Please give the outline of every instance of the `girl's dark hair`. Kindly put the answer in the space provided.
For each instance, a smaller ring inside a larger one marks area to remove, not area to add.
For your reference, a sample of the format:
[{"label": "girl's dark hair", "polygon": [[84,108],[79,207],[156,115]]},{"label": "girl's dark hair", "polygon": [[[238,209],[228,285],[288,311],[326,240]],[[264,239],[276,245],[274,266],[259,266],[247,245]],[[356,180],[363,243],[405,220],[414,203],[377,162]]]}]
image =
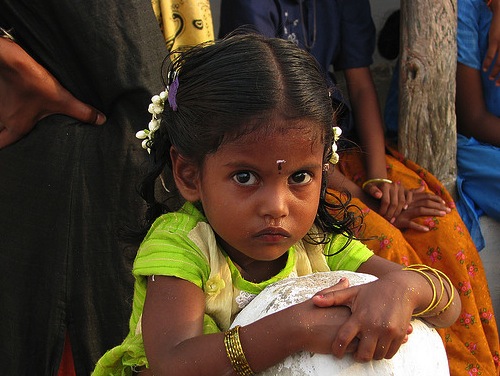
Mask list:
[{"label": "girl's dark hair", "polygon": [[[182,201],[170,177],[171,171],[170,149],[173,145],[181,155],[201,166],[207,154],[216,152],[222,144],[266,126],[272,127],[273,122],[265,121],[277,116],[290,120],[291,125],[302,119],[312,120],[318,127],[317,133],[324,147],[324,163],[329,163],[336,110],[332,104],[331,95],[332,88],[328,87],[325,74],[312,56],[292,43],[278,38],[268,38],[252,32],[239,30],[223,39],[184,50],[172,52],[164,66],[165,86],[169,86],[175,76],[178,80],[178,87],[175,99],[177,106],[176,112],[166,102],[160,125],[149,145],[151,149],[151,163],[149,172],[139,190],[148,205],[145,225],[147,229],[159,215],[179,208]],[[324,242],[325,233],[346,233],[352,238],[351,226],[356,219],[352,212],[346,210],[350,197],[343,199],[333,197],[326,200],[327,171],[322,177],[322,192],[315,224],[322,230],[321,238],[313,237],[318,242]],[[171,194],[169,200],[158,200],[158,177],[163,177],[162,181]]]}]

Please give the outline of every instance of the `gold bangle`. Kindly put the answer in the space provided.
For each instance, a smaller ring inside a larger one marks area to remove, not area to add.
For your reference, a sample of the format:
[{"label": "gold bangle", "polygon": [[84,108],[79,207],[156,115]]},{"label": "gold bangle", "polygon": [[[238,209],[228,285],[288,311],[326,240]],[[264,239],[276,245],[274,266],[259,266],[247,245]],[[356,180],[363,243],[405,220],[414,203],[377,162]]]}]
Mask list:
[{"label": "gold bangle", "polygon": [[[428,280],[431,285],[433,292],[433,297],[430,303],[426,308],[419,312],[413,314],[414,317],[422,316],[432,311],[439,306],[441,302],[444,295],[445,289],[443,279],[444,278],[448,284],[451,291],[448,295],[448,301],[446,304],[435,316],[437,316],[441,314],[450,307],[454,299],[454,291],[452,283],[450,279],[446,274],[439,270],[428,266],[423,264],[416,264],[403,268],[403,270],[413,271],[417,272],[422,275]],[[438,280],[440,284],[441,291],[440,292],[439,298],[437,298],[437,294],[436,287],[432,279],[427,275],[426,271],[434,274]]]},{"label": "gold bangle", "polygon": [[5,28],[0,27],[0,37],[7,39],[9,39],[13,41],[15,41],[15,40],[12,34],[12,29],[8,30],[4,29]]},{"label": "gold bangle", "polygon": [[227,355],[234,370],[238,375],[243,376],[250,376],[254,375],[254,373],[249,365],[242,348],[239,336],[239,332],[240,326],[236,326],[229,330],[224,333],[224,344]]},{"label": "gold bangle", "polygon": [[438,316],[448,309],[451,305],[454,299],[455,293],[455,289],[454,291],[453,285],[450,278],[443,272],[437,269],[435,270],[442,275],[442,276],[447,282],[449,286],[451,291],[449,295],[449,299],[447,303],[437,314],[437,316]]},{"label": "gold bangle", "polygon": [[365,181],[362,185],[362,189],[364,190],[367,185],[375,183],[385,183],[392,184],[393,182],[392,180],[383,178],[372,178],[374,179],[369,179]]},{"label": "gold bangle", "polygon": [[424,315],[432,310],[436,307],[436,300],[437,294],[436,287],[431,277],[421,270],[416,268],[413,268],[410,266],[402,269],[404,270],[416,272],[420,274],[426,278],[431,286],[433,294],[431,301],[427,307],[419,312],[413,313],[412,317],[419,317]]}]

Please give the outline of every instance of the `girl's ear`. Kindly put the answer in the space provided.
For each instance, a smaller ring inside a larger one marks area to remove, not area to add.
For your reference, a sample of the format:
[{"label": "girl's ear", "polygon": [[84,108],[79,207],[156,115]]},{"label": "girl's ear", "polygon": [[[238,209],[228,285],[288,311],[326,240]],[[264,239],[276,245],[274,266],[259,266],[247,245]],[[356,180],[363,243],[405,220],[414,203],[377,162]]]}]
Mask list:
[{"label": "girl's ear", "polygon": [[194,202],[200,200],[199,181],[199,168],[195,163],[185,158],[179,153],[175,147],[171,147],[170,151],[170,155],[172,163],[172,170],[175,183],[180,193],[187,201]]}]

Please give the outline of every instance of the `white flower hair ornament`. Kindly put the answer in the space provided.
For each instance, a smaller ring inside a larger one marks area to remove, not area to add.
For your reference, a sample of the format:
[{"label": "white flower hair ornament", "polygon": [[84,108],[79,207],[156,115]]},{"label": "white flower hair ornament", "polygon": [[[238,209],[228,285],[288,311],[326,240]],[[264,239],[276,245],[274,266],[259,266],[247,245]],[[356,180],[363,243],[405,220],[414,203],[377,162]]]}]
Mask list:
[{"label": "white flower hair ornament", "polygon": [[342,133],[342,131],[340,127],[333,127],[333,135],[332,150],[332,154],[329,160],[330,163],[334,165],[338,163],[339,161],[339,156],[337,152],[338,147],[336,142],[339,140],[340,136]]},{"label": "white flower hair ornament", "polygon": [[169,87],[157,95],[155,95],[151,98],[151,102],[148,108],[148,112],[152,114],[152,118],[148,125],[148,129],[141,130],[136,133],[136,138],[142,140],[142,148],[147,150],[149,154],[151,150],[149,146],[155,132],[160,128],[161,116],[164,110],[165,103],[166,99],[173,111],[177,111],[177,107],[176,98],[178,86],[179,86],[178,77],[176,76]]}]

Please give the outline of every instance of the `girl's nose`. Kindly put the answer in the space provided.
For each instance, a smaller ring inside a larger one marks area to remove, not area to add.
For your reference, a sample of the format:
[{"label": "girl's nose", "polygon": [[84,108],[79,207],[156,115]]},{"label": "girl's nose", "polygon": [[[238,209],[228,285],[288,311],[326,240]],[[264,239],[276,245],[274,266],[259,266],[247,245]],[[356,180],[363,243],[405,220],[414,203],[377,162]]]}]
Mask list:
[{"label": "girl's nose", "polygon": [[280,226],[281,224],[282,218],[286,217],[289,213],[289,207],[290,193],[287,187],[279,186],[266,189],[262,193],[262,199],[260,205],[260,214],[266,218],[269,223],[280,223],[278,224],[268,224],[271,226]]}]

